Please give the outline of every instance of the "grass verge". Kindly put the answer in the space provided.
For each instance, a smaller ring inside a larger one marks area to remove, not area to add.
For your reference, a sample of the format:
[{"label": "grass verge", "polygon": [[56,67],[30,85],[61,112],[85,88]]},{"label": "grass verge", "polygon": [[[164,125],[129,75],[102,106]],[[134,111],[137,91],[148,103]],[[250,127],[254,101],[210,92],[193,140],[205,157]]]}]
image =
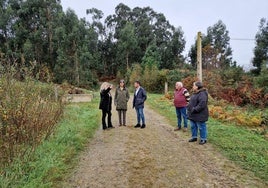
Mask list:
[{"label": "grass verge", "polygon": [[0,175],[0,188],[14,187],[31,188],[39,187],[41,188],[60,187],[60,183],[69,171],[75,164],[77,160],[73,160],[79,153],[79,151],[83,150],[89,138],[93,136],[95,131],[99,125],[99,112],[97,99],[93,99],[91,103],[86,103],[72,104],[68,105],[64,113],[64,117],[58,125],[54,134],[47,140],[42,143],[36,150],[31,157],[31,158],[24,161],[20,160],[16,161],[10,166],[3,170],[4,173]]},{"label": "grass verge", "polygon": [[[222,122],[210,118],[208,122],[208,138],[210,143],[218,147],[215,147],[228,158],[236,163],[246,170],[251,171],[258,177],[268,183],[268,144],[262,135],[257,134],[249,130],[245,127],[237,126],[233,124],[222,123]],[[169,120],[171,124],[176,125],[176,121],[175,110],[173,104],[169,101],[158,94],[149,94],[147,102],[151,107],[159,113],[164,116]]]}]

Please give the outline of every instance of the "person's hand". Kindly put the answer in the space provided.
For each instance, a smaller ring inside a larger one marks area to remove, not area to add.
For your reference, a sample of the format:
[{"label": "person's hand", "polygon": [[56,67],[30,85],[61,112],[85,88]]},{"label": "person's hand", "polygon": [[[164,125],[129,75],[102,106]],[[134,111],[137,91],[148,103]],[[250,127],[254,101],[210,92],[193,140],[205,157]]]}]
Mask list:
[{"label": "person's hand", "polygon": [[113,87],[113,85],[112,85],[109,86],[111,90]]}]

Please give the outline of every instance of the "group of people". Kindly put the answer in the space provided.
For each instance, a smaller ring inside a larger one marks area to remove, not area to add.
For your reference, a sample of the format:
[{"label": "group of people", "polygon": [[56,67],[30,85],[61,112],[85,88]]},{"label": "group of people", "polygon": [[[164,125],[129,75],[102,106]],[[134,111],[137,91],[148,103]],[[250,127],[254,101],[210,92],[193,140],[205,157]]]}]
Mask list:
[{"label": "group of people", "polygon": [[[113,87],[113,85],[108,83],[109,82],[105,82],[101,85],[100,92],[100,102],[99,107],[102,111],[102,126],[103,130],[105,130],[109,128],[114,128],[111,121],[112,112],[111,114],[112,104],[112,96],[110,92]],[[129,92],[125,85],[125,81],[124,80],[120,80],[119,85],[116,89],[115,92],[114,100],[114,104],[118,113],[119,122],[119,126],[126,126],[126,118],[127,104],[129,100],[130,97]],[[135,81],[134,85],[135,89],[133,101],[133,108],[135,108],[137,117],[137,123],[134,128],[142,128],[142,129],[146,127],[145,120],[144,112],[143,111],[144,107],[144,103],[147,98],[146,92],[144,88],[141,85],[140,81]],[[106,121],[106,116],[108,116],[107,120],[107,124]]]},{"label": "group of people", "polygon": [[174,105],[176,109],[177,121],[177,128],[173,131],[177,131],[181,130],[182,123],[182,119],[183,121],[184,129],[182,130],[187,131],[188,123],[188,118],[190,122],[191,131],[192,135],[191,139],[189,139],[189,142],[196,142],[198,137],[198,129],[200,134],[200,139],[199,144],[202,145],[206,143],[207,141],[207,129],[206,122],[208,119],[209,114],[208,109],[208,93],[201,82],[198,81],[193,83],[193,88],[192,86],[193,93],[191,97],[187,89],[183,87],[183,86],[182,82],[177,82],[175,86],[174,97]]},{"label": "group of people", "polygon": [[[178,131],[182,129],[183,131],[187,131],[188,123],[188,119],[190,122],[192,136],[189,142],[196,142],[198,139],[198,130],[200,135],[200,139],[199,144],[202,145],[207,142],[207,129],[206,122],[208,119],[209,114],[208,109],[208,92],[203,86],[202,82],[197,81],[193,83],[193,88],[192,86],[193,93],[191,96],[187,89],[183,87],[183,82],[176,82],[175,86],[174,97],[174,105],[176,110],[177,120],[177,126],[173,131]],[[112,96],[110,92],[114,85],[105,82],[101,85],[100,92],[100,103],[99,107],[102,111],[102,126],[103,130],[110,128],[114,128],[111,121],[112,112],[111,114],[112,104]],[[115,91],[114,100],[114,104],[118,113],[119,122],[119,126],[126,126],[126,118],[127,104],[130,98],[129,92],[125,85],[124,80],[120,80],[119,85]],[[137,117],[137,124],[133,127],[138,128],[146,128],[144,112],[143,111],[144,107],[144,103],[147,98],[146,92],[139,81],[135,81],[134,86],[135,88],[133,102],[133,108],[135,108]],[[106,116],[108,116],[107,121],[107,125],[106,122]],[[182,127],[182,121],[183,123],[183,130]]]}]

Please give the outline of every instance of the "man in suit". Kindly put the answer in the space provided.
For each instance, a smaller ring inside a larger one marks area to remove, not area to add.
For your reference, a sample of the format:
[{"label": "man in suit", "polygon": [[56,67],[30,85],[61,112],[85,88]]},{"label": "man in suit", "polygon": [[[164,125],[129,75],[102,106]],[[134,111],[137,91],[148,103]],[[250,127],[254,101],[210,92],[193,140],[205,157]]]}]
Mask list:
[{"label": "man in suit", "polygon": [[[142,88],[140,83],[139,81],[135,81],[134,85],[135,89],[133,103],[133,108],[135,108],[137,116],[137,125],[136,123],[135,128],[144,128],[146,127],[145,123],[145,119],[143,111],[144,107],[144,103],[147,98],[146,92],[144,88]],[[142,125],[139,123],[142,122]]]}]

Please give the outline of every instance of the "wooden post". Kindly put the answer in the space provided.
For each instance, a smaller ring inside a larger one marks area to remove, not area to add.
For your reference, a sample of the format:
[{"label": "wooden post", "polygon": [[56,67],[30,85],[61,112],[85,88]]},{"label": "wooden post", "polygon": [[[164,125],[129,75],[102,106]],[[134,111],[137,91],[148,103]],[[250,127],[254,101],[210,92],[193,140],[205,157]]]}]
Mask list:
[{"label": "wooden post", "polygon": [[201,32],[198,32],[197,37],[197,74],[198,80],[202,82],[202,49],[201,40],[202,42],[201,37]]},{"label": "wooden post", "polygon": [[165,82],[165,94],[169,93],[168,92],[168,82]]}]

